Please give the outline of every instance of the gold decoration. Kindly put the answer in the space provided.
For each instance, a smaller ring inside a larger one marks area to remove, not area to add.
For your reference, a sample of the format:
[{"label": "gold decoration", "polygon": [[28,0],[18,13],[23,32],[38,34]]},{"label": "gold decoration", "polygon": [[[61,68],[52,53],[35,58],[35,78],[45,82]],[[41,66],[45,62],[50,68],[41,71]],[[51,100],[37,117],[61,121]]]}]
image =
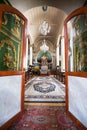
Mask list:
[{"label": "gold decoration", "polygon": [[47,62],[48,59],[44,54],[41,58],[41,63],[44,67],[44,65],[48,65],[48,60]]},{"label": "gold decoration", "polygon": [[0,43],[0,50],[3,48],[4,44]]},{"label": "gold decoration", "polygon": [[12,42],[8,40],[2,40],[0,44],[2,45],[0,45],[0,49],[1,51],[2,47],[4,47],[5,44],[9,45],[7,46],[7,50],[11,51],[12,49],[14,57],[14,61],[12,61],[12,55],[11,57],[10,53],[5,53],[3,60],[4,61],[4,65],[7,65],[5,66],[10,67],[11,62],[13,64],[13,68],[16,68],[17,64],[16,60],[17,62],[16,57],[16,50],[14,45],[13,42]]},{"label": "gold decoration", "polygon": [[20,39],[20,35],[19,28],[17,27],[13,27],[12,29],[11,27],[11,32],[17,37]]},{"label": "gold decoration", "polygon": [[[24,21],[18,16],[15,14],[13,14],[9,12],[5,12],[3,16],[4,20],[3,20],[2,24],[5,25],[9,22],[8,19],[9,14],[11,16],[15,18],[13,18],[14,20],[14,24],[13,22],[14,26],[11,27],[11,30],[8,29],[8,27],[4,26],[5,29],[12,32],[12,34],[21,40],[20,38],[21,38],[20,28],[21,28],[23,24],[24,26]],[[12,27],[13,27],[13,28],[12,29]]]},{"label": "gold decoration", "polygon": [[12,57],[9,53],[5,53],[3,60],[4,61],[4,65],[6,65],[9,69],[12,62]]},{"label": "gold decoration", "polygon": [[[14,38],[10,36],[8,36],[10,35],[2,30],[0,30],[0,32],[7,36],[8,37],[12,40],[19,44],[21,44],[21,40],[20,42]],[[4,27],[7,31],[8,29]]]},{"label": "gold decoration", "polygon": [[14,70],[16,69],[16,62],[13,62],[13,60],[11,54],[7,53],[6,52],[3,58],[4,64],[7,68]]},{"label": "gold decoration", "polygon": [[4,22],[3,20],[2,24],[5,25],[8,23],[8,19],[6,15],[4,15]]}]

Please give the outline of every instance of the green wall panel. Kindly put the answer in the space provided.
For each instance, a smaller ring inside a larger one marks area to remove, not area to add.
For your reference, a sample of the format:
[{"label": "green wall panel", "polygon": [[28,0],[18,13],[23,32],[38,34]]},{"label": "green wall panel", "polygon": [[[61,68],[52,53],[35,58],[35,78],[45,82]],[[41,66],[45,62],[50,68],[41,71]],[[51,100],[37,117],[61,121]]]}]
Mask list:
[{"label": "green wall panel", "polygon": [[74,60],[73,58],[74,62],[74,70],[77,71],[87,71],[87,21],[85,15],[78,15],[74,21],[73,24],[73,26],[75,30],[76,34],[74,38]]},{"label": "green wall panel", "polygon": [[23,40],[22,42],[23,37],[22,39],[23,27],[24,23],[22,19],[20,18],[15,14],[10,13],[8,12],[4,12],[2,18],[2,25],[0,31],[0,70],[21,70],[22,54],[21,55],[22,44]]}]

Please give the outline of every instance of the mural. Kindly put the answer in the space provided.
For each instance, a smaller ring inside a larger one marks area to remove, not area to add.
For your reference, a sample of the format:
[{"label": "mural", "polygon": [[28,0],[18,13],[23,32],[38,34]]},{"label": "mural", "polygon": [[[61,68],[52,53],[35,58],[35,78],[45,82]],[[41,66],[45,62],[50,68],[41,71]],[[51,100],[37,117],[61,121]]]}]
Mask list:
[{"label": "mural", "polygon": [[2,16],[2,25],[0,31],[0,70],[20,70],[21,68],[21,60],[22,54],[21,56],[22,42],[22,32],[24,23],[22,19],[15,14],[10,13],[8,12],[4,12]]},{"label": "mural", "polygon": [[74,67],[75,71],[87,71],[87,21],[85,15],[80,15],[78,16],[77,16],[73,23],[73,26],[75,30],[74,43],[74,58],[75,56],[74,63],[75,61]]},{"label": "mural", "polygon": [[[82,72],[86,72],[87,70],[87,19],[85,15],[79,15],[75,17],[70,20],[70,23],[68,23],[69,39],[68,38],[69,44],[69,66],[73,68],[70,69],[69,67],[70,71],[80,72],[78,71]],[[71,27],[70,31],[69,29],[69,24]]]}]

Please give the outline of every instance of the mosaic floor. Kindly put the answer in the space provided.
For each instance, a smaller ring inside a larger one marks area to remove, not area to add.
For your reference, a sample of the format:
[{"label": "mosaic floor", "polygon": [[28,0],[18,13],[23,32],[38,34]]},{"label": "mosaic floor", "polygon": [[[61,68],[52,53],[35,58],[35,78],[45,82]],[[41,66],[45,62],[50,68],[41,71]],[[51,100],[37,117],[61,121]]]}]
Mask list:
[{"label": "mosaic floor", "polygon": [[53,77],[46,76],[44,77],[38,76],[40,77],[36,77],[31,80],[26,84],[25,91],[25,101],[28,102],[65,102],[65,85],[60,82]]}]

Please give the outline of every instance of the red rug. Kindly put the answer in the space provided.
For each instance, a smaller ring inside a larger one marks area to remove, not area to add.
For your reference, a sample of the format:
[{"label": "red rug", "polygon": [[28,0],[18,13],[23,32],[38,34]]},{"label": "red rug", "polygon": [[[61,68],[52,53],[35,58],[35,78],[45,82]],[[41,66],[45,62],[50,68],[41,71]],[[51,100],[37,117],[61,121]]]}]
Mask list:
[{"label": "red rug", "polygon": [[19,119],[11,126],[10,127],[8,130],[79,130],[69,117],[66,115],[65,111],[65,107],[57,106],[59,107],[52,106],[54,107],[42,106],[27,106],[25,109],[23,116]]}]

